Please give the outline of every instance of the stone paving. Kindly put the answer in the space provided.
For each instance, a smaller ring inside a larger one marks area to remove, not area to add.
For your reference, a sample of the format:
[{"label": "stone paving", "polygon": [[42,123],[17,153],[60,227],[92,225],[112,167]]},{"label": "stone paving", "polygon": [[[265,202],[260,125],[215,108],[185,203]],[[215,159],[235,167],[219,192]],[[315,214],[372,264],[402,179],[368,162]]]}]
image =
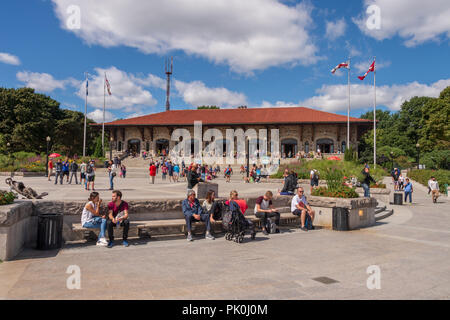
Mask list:
[{"label": "stone paving", "polygon": [[[450,203],[446,197],[441,197],[435,205],[426,193],[426,188],[416,185],[412,205],[391,206],[395,211],[394,215],[380,221],[374,227],[348,232],[340,232],[323,229],[304,232],[298,229],[284,229],[281,234],[265,236],[258,232],[255,242],[247,238],[242,245],[226,241],[221,235],[214,241],[197,238],[190,244],[183,238],[168,240],[133,241],[128,248],[121,246],[120,241],[111,249],[88,244],[77,244],[67,245],[61,250],[42,252],[34,250],[25,250],[14,261],[0,263],[0,299],[301,299],[450,299]],[[81,289],[67,290],[67,268],[72,265],[80,266],[81,273]],[[368,277],[367,268],[372,265],[380,266],[380,289],[369,290],[366,285]],[[265,190],[269,185],[245,185],[234,182],[240,186],[241,193],[250,192],[249,187]],[[338,281],[327,285],[313,279],[327,277]],[[161,185],[145,192],[151,193],[158,188],[172,190],[178,187]],[[123,188],[139,189],[131,184]],[[63,186],[63,188],[78,188],[78,186]],[[27,178],[23,181],[32,181],[37,178]]]}]

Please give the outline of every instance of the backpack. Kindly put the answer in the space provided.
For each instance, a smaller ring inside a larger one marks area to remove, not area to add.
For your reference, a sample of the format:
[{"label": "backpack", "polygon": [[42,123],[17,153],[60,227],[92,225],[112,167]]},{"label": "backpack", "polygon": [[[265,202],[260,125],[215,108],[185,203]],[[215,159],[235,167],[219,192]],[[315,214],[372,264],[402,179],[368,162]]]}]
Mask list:
[{"label": "backpack", "polygon": [[313,180],[318,181],[319,179],[319,175],[318,177],[317,171],[314,170],[313,179]]},{"label": "backpack", "polygon": [[92,165],[88,164],[86,169],[86,173],[91,174],[93,171]]},{"label": "backpack", "polygon": [[267,218],[266,226],[266,231],[271,234],[276,233],[278,228],[274,221],[270,218]]},{"label": "backpack", "polygon": [[306,213],[305,218],[305,226],[308,230],[312,230],[313,226],[312,223],[311,218],[308,213],[307,215]]}]

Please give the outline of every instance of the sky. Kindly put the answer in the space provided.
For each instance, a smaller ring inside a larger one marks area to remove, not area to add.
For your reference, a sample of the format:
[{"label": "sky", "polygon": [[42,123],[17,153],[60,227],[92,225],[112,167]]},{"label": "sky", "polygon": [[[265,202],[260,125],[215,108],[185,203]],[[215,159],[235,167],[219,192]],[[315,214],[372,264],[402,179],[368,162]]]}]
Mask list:
[{"label": "sky", "polygon": [[89,78],[88,116],[98,122],[103,120],[104,86],[105,72],[111,87],[111,95],[106,96],[106,121],[165,111],[165,86],[164,60],[173,56],[173,70],[170,101],[172,110],[193,109],[201,105],[216,105],[222,108],[235,108],[241,105],[252,107],[272,107],[301,106],[346,115],[348,103],[347,86],[348,70],[343,68],[331,73],[333,67],[350,59],[351,116],[357,117],[374,108],[373,71],[362,82],[356,76],[363,76],[376,56],[376,100],[378,109],[398,111],[402,103],[414,96],[437,96],[450,82],[450,0],[430,0],[424,5],[422,0],[303,1],[285,0],[138,0],[17,0],[4,2],[0,14],[0,86],[8,88],[30,87],[60,102],[62,108],[85,112],[85,71]]}]

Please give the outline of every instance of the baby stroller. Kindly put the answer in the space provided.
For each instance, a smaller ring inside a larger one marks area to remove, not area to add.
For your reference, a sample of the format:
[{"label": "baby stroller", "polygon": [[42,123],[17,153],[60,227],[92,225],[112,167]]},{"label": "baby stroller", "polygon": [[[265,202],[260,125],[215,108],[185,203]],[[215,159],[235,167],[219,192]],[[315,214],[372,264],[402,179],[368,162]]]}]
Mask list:
[{"label": "baby stroller", "polygon": [[244,238],[245,232],[247,229],[251,230],[251,239],[254,240],[256,235],[256,232],[254,226],[250,221],[245,218],[236,202],[231,201],[229,205],[223,204],[222,219],[223,226],[226,232],[225,239],[229,241],[233,240],[238,243],[242,243]]}]

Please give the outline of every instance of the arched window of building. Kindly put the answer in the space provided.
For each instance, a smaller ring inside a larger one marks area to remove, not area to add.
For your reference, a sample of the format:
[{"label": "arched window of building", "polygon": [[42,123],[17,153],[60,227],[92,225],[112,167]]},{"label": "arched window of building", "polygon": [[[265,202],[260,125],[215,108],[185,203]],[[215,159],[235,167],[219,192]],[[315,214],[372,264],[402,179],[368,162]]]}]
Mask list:
[{"label": "arched window of building", "polygon": [[309,142],[305,142],[305,153],[309,153]]}]

